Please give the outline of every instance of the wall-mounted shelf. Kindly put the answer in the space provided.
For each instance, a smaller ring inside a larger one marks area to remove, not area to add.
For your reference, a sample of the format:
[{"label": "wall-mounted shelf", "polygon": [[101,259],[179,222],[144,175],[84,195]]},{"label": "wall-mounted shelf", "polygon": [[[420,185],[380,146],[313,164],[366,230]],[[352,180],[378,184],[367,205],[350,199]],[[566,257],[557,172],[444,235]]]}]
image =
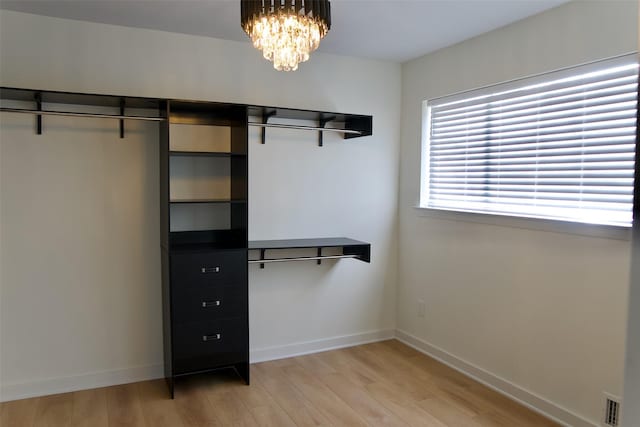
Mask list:
[{"label": "wall-mounted shelf", "polygon": [[[124,139],[124,120],[132,120],[161,122],[167,120],[163,112],[166,108],[166,101],[161,99],[104,95],[38,90],[1,87],[0,92],[0,99],[32,104],[33,108],[0,107],[0,111],[36,115],[36,134],[42,134],[42,115],[116,119],[120,121],[120,137]],[[42,104],[54,104],[77,105],[112,108],[117,113],[98,113],[75,111],[67,111],[56,109],[44,109]],[[158,115],[139,115],[125,114],[126,109],[145,109],[158,111]]]},{"label": "wall-mounted shelf", "polygon": [[[354,138],[372,135],[372,116],[265,106],[248,106],[240,104],[228,104],[216,103],[215,111],[211,109],[212,102],[163,99],[52,91],[17,88],[0,87],[0,99],[28,103],[34,108],[0,107],[0,111],[34,115],[36,119],[36,134],[42,134],[42,115],[51,115],[116,119],[120,121],[120,137],[124,139],[124,120],[154,121],[161,122],[167,120],[167,103],[172,102],[172,123],[202,124],[209,122],[217,122],[220,118],[213,114],[222,108],[239,109],[246,108],[249,117],[254,117],[254,121],[248,120],[247,125],[262,128],[262,144],[266,139],[266,128],[279,128],[312,131],[318,131],[318,145],[323,147],[323,132],[337,132],[343,134],[344,139]],[[67,111],[43,108],[44,104],[50,105],[55,104],[78,105],[97,107],[106,107],[114,109],[115,113],[93,113],[81,111]],[[318,126],[300,125],[268,122],[271,119],[299,120],[315,122]],[[132,109],[148,109],[157,111],[158,115],[142,115],[124,114]],[[200,155],[219,156],[219,153],[203,153],[172,152],[171,155]]]},{"label": "wall-mounted shelf", "polygon": [[245,199],[213,199],[210,198],[206,199],[172,199],[168,201],[173,204],[180,204],[180,203],[184,204],[205,203],[245,203],[248,201]]},{"label": "wall-mounted shelf", "polygon": [[246,156],[246,154],[239,154],[227,152],[222,152],[200,151],[169,151],[169,156],[202,157],[227,157],[242,156]]},{"label": "wall-mounted shelf", "polygon": [[[261,253],[259,259],[252,259],[248,261],[249,265],[255,263],[260,264],[260,268],[264,268],[264,264],[277,262],[304,261],[315,260],[319,264],[324,260],[332,259],[353,258],[369,263],[370,261],[370,244],[352,239],[341,237],[335,238],[319,238],[301,239],[267,240],[249,241],[248,250],[257,250]],[[289,250],[291,249],[317,249],[317,256],[285,257],[274,257],[266,258],[266,250]],[[322,255],[323,248],[342,248],[342,254],[338,255]]]},{"label": "wall-mounted shelf", "polygon": [[[314,111],[274,107],[254,106],[249,106],[248,111],[249,115],[260,120],[260,122],[253,121],[249,121],[249,126],[262,127],[262,144],[266,143],[266,134],[265,129],[269,127],[291,129],[319,131],[318,146],[323,147],[323,132],[338,132],[343,134],[345,139],[372,135],[372,116],[338,113]],[[309,126],[275,123],[268,123],[273,118],[296,120],[313,121],[318,123],[318,126]],[[325,127],[330,123],[337,127]]]}]

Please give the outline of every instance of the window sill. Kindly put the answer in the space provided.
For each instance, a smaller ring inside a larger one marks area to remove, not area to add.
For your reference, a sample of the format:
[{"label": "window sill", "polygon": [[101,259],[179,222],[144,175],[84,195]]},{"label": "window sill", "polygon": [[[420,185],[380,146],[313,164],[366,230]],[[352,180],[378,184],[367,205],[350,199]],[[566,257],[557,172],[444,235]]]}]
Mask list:
[{"label": "window sill", "polygon": [[627,241],[631,241],[631,227],[591,224],[567,221],[538,218],[532,218],[459,211],[430,208],[415,206],[414,208],[418,216],[453,221],[459,221],[522,229],[578,235],[619,240]]}]

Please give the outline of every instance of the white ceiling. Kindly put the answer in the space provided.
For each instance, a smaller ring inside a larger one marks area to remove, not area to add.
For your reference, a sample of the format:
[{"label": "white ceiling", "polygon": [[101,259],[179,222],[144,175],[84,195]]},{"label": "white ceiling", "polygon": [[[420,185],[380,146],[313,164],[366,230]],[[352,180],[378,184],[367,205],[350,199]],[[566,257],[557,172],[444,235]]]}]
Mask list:
[{"label": "white ceiling", "polygon": [[[564,3],[569,0],[331,0],[332,14],[332,28],[321,44],[319,51],[338,54],[401,62],[411,59],[525,18]],[[240,0],[0,0],[0,8],[57,17],[189,34],[249,42],[248,38],[240,27]]]}]

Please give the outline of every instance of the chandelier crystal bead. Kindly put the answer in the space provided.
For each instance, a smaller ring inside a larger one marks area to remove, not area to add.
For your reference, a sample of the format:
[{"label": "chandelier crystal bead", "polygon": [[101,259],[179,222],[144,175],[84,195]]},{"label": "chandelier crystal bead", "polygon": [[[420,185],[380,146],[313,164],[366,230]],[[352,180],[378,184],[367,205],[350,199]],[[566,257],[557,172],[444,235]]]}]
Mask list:
[{"label": "chandelier crystal bead", "polygon": [[318,48],[320,41],[330,29],[330,0],[241,0],[241,24],[243,29],[252,40],[254,47],[262,51],[265,59],[272,61],[275,69],[281,71],[296,71],[299,63],[307,61],[311,52]]}]

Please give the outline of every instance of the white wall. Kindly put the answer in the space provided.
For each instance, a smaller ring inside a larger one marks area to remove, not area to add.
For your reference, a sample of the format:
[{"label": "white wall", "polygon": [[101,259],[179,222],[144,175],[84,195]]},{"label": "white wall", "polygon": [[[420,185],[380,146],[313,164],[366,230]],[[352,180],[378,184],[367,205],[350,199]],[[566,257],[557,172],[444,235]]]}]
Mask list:
[{"label": "white wall", "polygon": [[[398,322],[401,337],[531,404],[573,425],[599,424],[603,391],[622,395],[630,241],[510,227],[500,222],[492,225],[461,220],[460,216],[423,214],[414,208],[418,203],[420,168],[421,104],[423,100],[634,51],[637,47],[637,1],[576,1],[404,64],[403,79],[401,157]],[[417,299],[425,299],[426,317],[417,317]]]},{"label": "white wall", "polygon": [[[317,53],[295,73],[277,73],[250,44],[0,11],[0,85],[5,86],[124,95],[224,101],[374,115],[373,136],[344,142],[337,135],[325,136],[325,148],[316,147],[317,133],[267,130],[267,145],[259,145],[257,131],[250,132],[250,239],[346,236],[372,243],[372,264],[355,261],[269,265],[265,270],[250,266],[250,320],[252,360],[256,360],[388,336],[395,327],[396,232],[401,74],[400,65]],[[162,362],[159,270],[157,132],[153,125],[126,124],[126,139],[118,139],[117,122],[45,117],[43,136],[33,135],[33,118],[2,112],[0,133],[0,400],[159,376]]]}]

